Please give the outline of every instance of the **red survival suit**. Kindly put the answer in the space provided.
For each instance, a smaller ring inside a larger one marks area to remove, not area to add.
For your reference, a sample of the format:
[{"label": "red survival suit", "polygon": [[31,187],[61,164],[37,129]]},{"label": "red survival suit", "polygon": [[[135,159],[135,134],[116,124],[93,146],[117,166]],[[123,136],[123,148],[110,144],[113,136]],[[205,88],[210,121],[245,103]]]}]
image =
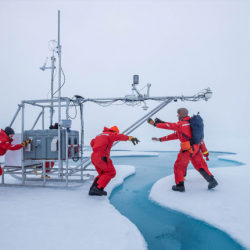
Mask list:
[{"label": "red survival suit", "polygon": [[[8,149],[9,150],[13,151],[21,149],[23,146],[21,144],[17,144],[15,145],[11,144],[13,140],[14,139],[10,139],[4,131],[4,130],[1,129],[0,136],[0,156],[6,155],[4,154],[6,153]],[[0,164],[0,177],[2,174],[2,169]]]},{"label": "red survival suit", "polygon": [[[188,151],[184,151],[180,150],[179,155],[178,153],[177,159],[174,165],[174,171],[176,184],[179,184],[179,182],[183,182],[184,180],[183,176],[185,176],[186,170],[191,159],[191,161],[195,169],[201,173],[199,170],[202,169],[210,176],[213,175],[209,172],[207,164],[204,159],[202,153],[202,152],[206,153],[207,151],[204,141],[202,141],[201,144],[194,144],[194,152],[192,155]],[[183,120],[176,123],[168,123],[170,122],[156,124],[156,127],[164,129],[173,130],[176,132],[174,133],[169,135],[161,138],[160,140],[161,142],[166,141],[174,140],[178,139],[182,142],[186,142],[188,140],[182,135],[184,134],[190,138],[192,138],[192,133],[190,125],[190,117],[186,116],[188,117],[183,118]]]},{"label": "red survival suit", "polygon": [[94,184],[97,179],[98,188],[105,188],[112,178],[114,178],[116,174],[116,171],[110,158],[109,159],[110,155],[111,148],[114,142],[119,140],[120,141],[125,141],[129,140],[129,136],[115,133],[114,131],[106,127],[104,127],[103,133],[100,134],[96,136],[96,138],[92,140],[90,144],[93,150],[93,152],[91,156],[91,160],[97,171],[99,175],[95,178],[94,182]]}]

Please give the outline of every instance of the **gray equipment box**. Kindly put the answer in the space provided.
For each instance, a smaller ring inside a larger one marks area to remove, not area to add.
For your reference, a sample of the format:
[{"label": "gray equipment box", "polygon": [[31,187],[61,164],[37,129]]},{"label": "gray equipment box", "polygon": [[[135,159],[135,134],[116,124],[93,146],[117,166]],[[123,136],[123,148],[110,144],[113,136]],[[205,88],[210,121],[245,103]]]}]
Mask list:
[{"label": "gray equipment box", "polygon": [[[24,160],[30,159],[35,160],[58,160],[58,130],[54,129],[52,130],[30,130],[24,131],[24,140],[31,139],[31,143],[30,146],[27,150],[23,150],[24,156]],[[74,145],[68,148],[68,158],[76,160],[79,159],[79,131],[71,131],[69,134],[65,129],[61,129],[61,143],[60,147],[61,151],[61,159],[64,160],[66,159],[66,133],[68,133],[68,145]]]}]

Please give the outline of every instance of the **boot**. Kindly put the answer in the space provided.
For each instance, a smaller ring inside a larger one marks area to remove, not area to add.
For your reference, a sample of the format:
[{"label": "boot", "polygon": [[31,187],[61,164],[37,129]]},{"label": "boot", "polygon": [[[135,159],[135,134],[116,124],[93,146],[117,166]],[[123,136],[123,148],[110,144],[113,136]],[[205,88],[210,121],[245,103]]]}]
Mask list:
[{"label": "boot", "polygon": [[207,180],[208,183],[209,181],[208,189],[211,189],[217,186],[218,184],[216,180],[215,180],[213,175],[209,175],[204,169],[200,168],[199,171],[202,176]]},{"label": "boot", "polygon": [[99,179],[100,178],[95,178],[95,179],[90,188],[89,191],[90,192],[93,187],[93,186],[97,186],[98,185],[97,182]]},{"label": "boot", "polygon": [[[107,192],[103,190],[105,188],[100,188],[96,187],[98,186],[97,180],[98,182],[99,178],[95,178],[95,179],[91,187],[90,186],[89,195],[93,196],[91,195],[98,195],[100,196],[105,195],[106,197],[107,193]],[[102,193],[102,194],[100,193],[101,191]],[[94,191],[93,189],[94,187]]]},{"label": "boot", "polygon": [[214,176],[211,176],[210,181],[209,179],[208,189],[210,189],[215,188],[218,184],[216,180],[215,181]]},{"label": "boot", "polygon": [[184,192],[185,191],[184,182],[178,182],[180,183],[172,186],[172,190],[175,191]]},{"label": "boot", "polygon": [[100,189],[96,186],[94,186],[90,189],[89,194],[91,196],[106,196],[107,194],[107,192],[103,190],[103,188]]}]

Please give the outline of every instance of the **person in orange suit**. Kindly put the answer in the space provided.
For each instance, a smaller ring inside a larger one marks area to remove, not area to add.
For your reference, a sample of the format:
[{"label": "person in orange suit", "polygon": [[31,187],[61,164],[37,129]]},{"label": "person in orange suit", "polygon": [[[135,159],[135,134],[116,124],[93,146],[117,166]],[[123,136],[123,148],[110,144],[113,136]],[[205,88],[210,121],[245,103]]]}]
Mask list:
[{"label": "person in orange suit", "polygon": [[[0,136],[0,156],[2,156],[6,154],[7,150],[15,151],[20,149],[24,147],[32,141],[30,140],[26,140],[20,144],[13,145],[12,142],[13,142],[13,138],[15,133],[13,129],[10,127],[6,127],[5,130],[1,129]],[[2,169],[0,164],[0,177],[2,174]]]},{"label": "person in orange suit", "polygon": [[[154,122],[150,117],[147,122],[158,128],[166,129],[175,131],[174,133],[167,136],[161,138],[157,138],[153,137],[152,140],[163,142],[163,141],[167,141],[179,139],[181,142],[181,148],[176,161],[174,165],[174,172],[176,185],[172,185],[172,190],[176,191],[185,192],[184,180],[184,176],[189,163],[191,161],[197,171],[198,170],[208,183],[208,189],[215,188],[218,184],[214,177],[208,169],[207,165],[203,158],[200,144],[190,144],[190,138],[192,138],[192,131],[190,125],[190,118],[188,115],[188,110],[185,108],[181,108],[177,110],[177,116],[179,121],[176,123],[164,122],[157,118]],[[204,156],[208,157],[209,154],[205,147],[204,140],[203,142],[203,150],[206,150]]]},{"label": "person in orange suit", "polygon": [[92,140],[90,144],[93,150],[91,157],[91,161],[95,168],[98,173],[98,175],[95,179],[89,191],[89,195],[93,196],[94,195],[100,196],[107,195],[107,192],[103,189],[107,186],[111,179],[115,177],[116,171],[110,158],[110,153],[112,146],[115,141],[131,141],[134,145],[138,144],[139,140],[132,136],[128,136],[123,134],[119,134],[119,130],[116,125],[110,128],[104,127],[103,133],[98,135]]}]

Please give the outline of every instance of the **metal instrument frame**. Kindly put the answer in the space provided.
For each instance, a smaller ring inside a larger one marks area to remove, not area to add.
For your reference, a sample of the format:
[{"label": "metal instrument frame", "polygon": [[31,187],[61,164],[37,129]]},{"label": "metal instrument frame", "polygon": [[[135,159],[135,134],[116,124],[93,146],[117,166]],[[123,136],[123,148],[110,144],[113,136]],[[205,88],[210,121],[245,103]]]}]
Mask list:
[{"label": "metal instrument frame", "polygon": [[[134,75],[134,82],[132,85],[132,95],[128,95],[124,97],[112,98],[84,98],[76,95],[74,100],[67,97],[61,97],[61,54],[62,48],[60,42],[60,11],[58,11],[58,39],[57,43],[58,63],[58,98],[53,98],[53,87],[55,63],[54,50],[51,59],[51,67],[46,67],[46,61],[41,70],[51,69],[51,99],[31,100],[23,100],[18,106],[18,108],[9,126],[11,127],[19,113],[22,109],[21,127],[22,139],[25,128],[25,105],[31,105],[42,109],[39,114],[31,130],[34,129],[40,117],[42,116],[42,128],[44,131],[44,116],[46,107],[50,110],[50,125],[53,125],[53,118],[54,108],[58,108],[58,146],[61,142],[61,132],[62,128],[61,109],[65,107],[65,114],[66,120],[69,120],[69,108],[74,106],[80,108],[80,121],[81,127],[80,140],[80,155],[81,161],[77,166],[69,168],[68,159],[68,154],[66,153],[66,160],[61,160],[61,149],[59,145],[58,150],[58,166],[53,168],[48,168],[51,170],[50,175],[56,178],[46,179],[46,175],[45,160],[42,160],[42,164],[36,165],[25,166],[22,152],[22,167],[3,167],[2,182],[1,186],[28,186],[62,188],[63,186],[69,188],[79,187],[85,181],[83,177],[94,177],[89,173],[83,174],[87,171],[95,171],[95,169],[86,169],[90,164],[90,157],[84,160],[83,159],[84,135],[84,124],[83,113],[84,103],[89,102],[94,102],[98,104],[104,103],[112,103],[116,101],[121,101],[132,106],[137,102],[144,103],[143,109],[147,111],[146,100],[162,101],[159,105],[138,120],[123,132],[123,134],[128,135],[145,122],[146,122],[148,118],[154,115],[166,106],[173,101],[193,101],[206,100],[206,101],[212,97],[212,91],[208,88],[201,92],[193,96],[173,96],[151,97],[149,95],[151,84],[147,84],[147,94],[142,96],[135,86],[139,83],[139,76]],[[6,184],[4,178],[4,174],[9,174],[21,181],[21,185],[15,184]],[[36,175],[34,168],[35,167],[42,171],[43,178],[32,178],[32,176]],[[68,151],[68,134],[66,131],[66,152]],[[55,185],[55,183],[60,183],[60,185]],[[115,146],[119,141],[112,145]],[[27,178],[27,176],[31,176],[31,178]],[[26,183],[30,180],[30,184]],[[36,184],[42,182],[42,184]],[[47,185],[48,183],[53,185]]]}]

